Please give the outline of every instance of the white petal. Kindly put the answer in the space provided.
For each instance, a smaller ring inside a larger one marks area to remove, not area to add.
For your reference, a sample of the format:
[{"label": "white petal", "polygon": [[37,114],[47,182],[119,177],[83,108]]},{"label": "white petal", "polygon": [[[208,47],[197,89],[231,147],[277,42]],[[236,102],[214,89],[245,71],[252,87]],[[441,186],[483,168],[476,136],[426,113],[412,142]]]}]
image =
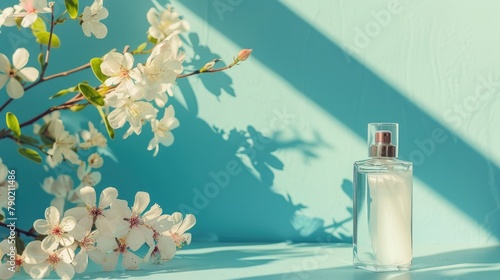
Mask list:
[{"label": "white petal", "polygon": [[23,254],[25,257],[24,256],[24,261],[29,264],[36,264],[46,260],[49,254],[41,248],[41,241],[37,240],[28,243]]},{"label": "white petal", "polygon": [[51,226],[46,220],[42,219],[39,219],[34,222],[33,226],[36,231],[37,232],[41,234],[46,235],[48,234],[51,228]]},{"label": "white petal", "polygon": [[56,252],[59,258],[64,262],[69,264],[70,263],[73,261],[75,255],[73,250],[72,249],[68,247],[65,247],[60,249]]},{"label": "white petal", "polygon": [[63,246],[68,246],[72,245],[74,241],[74,237],[72,235],[65,233],[66,234],[62,234],[60,237],[59,243]]},{"label": "white petal", "polygon": [[10,270],[11,266],[6,262],[7,263],[2,263],[0,266],[0,279],[11,279],[15,272]]},{"label": "white petal", "polygon": [[162,213],[162,209],[159,205],[155,203],[148,211],[144,213],[143,218],[143,220],[148,221],[149,221],[160,216]]},{"label": "white petal", "polygon": [[103,61],[100,67],[103,74],[107,75],[108,76],[114,76],[120,74],[121,68],[121,62],[123,58],[123,54],[115,52],[112,52],[107,54],[103,57]]},{"label": "white petal", "polygon": [[134,204],[132,208],[132,212],[136,214],[140,214],[141,213],[145,210],[148,205],[150,201],[150,198],[149,193],[140,191],[136,193]]},{"label": "white petal", "polygon": [[102,191],[100,198],[99,207],[99,208],[103,209],[108,207],[109,206],[115,201],[118,196],[118,192],[116,188],[110,187],[107,188]]},{"label": "white petal", "polygon": [[173,134],[171,132],[167,132],[166,135],[166,137],[162,137],[159,139],[159,143],[163,144],[162,145],[167,147],[172,145],[175,139]]},{"label": "white petal", "polygon": [[62,213],[63,212],[66,198],[64,197],[55,197],[55,198],[51,200],[51,204],[50,205],[57,208],[60,213]]},{"label": "white petal", "polygon": [[127,244],[130,248],[131,250],[136,251],[145,243],[145,239],[143,235],[143,234],[138,227],[134,227],[130,229],[129,234],[127,238]]},{"label": "white petal", "polygon": [[27,28],[31,26],[36,20],[38,17],[37,13],[28,13],[23,19],[21,23],[21,26],[25,28]]},{"label": "white petal", "polygon": [[160,251],[162,258],[162,260],[169,260],[173,258],[175,256],[176,252],[176,245],[173,239],[169,236],[162,236],[158,241],[157,245]]},{"label": "white petal", "polygon": [[29,82],[33,82],[37,79],[39,75],[39,71],[35,68],[33,67],[27,67],[17,72],[17,75],[23,79],[25,81]]},{"label": "white petal", "polygon": [[182,224],[177,231],[178,234],[182,234],[194,226],[196,222],[196,219],[194,215],[192,214],[187,214],[184,219],[182,223]]},{"label": "white petal", "polygon": [[97,243],[97,247],[100,251],[105,252],[111,251],[115,249],[117,246],[115,238],[111,236],[105,236],[100,234],[95,237]]},{"label": "white petal", "polygon": [[140,225],[139,228],[143,235],[146,243],[147,244],[150,246],[154,245],[154,241],[153,234],[154,234],[153,230],[143,225]]},{"label": "white petal", "polygon": [[49,275],[50,271],[50,267],[48,263],[43,263],[34,266],[31,268],[29,273],[32,278],[35,279],[40,279],[45,277]]},{"label": "white petal", "polygon": [[60,214],[56,207],[51,206],[47,208],[45,212],[45,217],[48,223],[49,223],[52,225],[58,225],[60,221]]},{"label": "white petal", "polygon": [[70,264],[64,262],[60,262],[55,266],[55,270],[57,274],[61,279],[65,280],[69,280],[73,278],[75,273],[74,267]]},{"label": "white petal", "polygon": [[173,225],[173,221],[170,219],[168,215],[162,215],[162,216],[158,218],[154,225],[154,227],[158,232],[162,233],[171,229]]},{"label": "white petal", "polygon": [[174,224],[175,225],[172,230],[174,230],[174,227],[176,231],[180,225],[180,223],[183,219],[183,217],[181,213],[180,212],[176,212],[172,214],[171,217]]},{"label": "white petal", "polygon": [[[91,35],[90,22],[86,21],[84,21],[81,26],[82,26],[82,29],[86,37],[90,37]],[[87,7],[86,8],[87,10]]]},{"label": "white petal", "polygon": [[18,99],[22,97],[24,94],[24,90],[21,84],[15,79],[11,78],[8,82],[6,88],[8,96],[14,99]]},{"label": "white petal", "polygon": [[134,60],[133,56],[132,54],[127,52],[124,55],[123,61],[122,61],[124,69],[129,70],[131,70],[133,66]]},{"label": "white petal", "polygon": [[115,252],[111,252],[111,253],[105,255],[101,264],[103,268],[103,270],[108,271],[113,271],[117,265],[119,253]]},{"label": "white petal", "polygon": [[88,215],[88,210],[84,207],[75,207],[70,209],[69,209],[65,212],[64,216],[66,217],[70,216],[74,217],[77,221],[79,221],[83,218]]},{"label": "white petal", "polygon": [[115,228],[113,223],[110,220],[103,216],[98,216],[95,223],[97,229],[101,234],[109,236],[113,235],[114,231],[115,233]]},{"label": "white petal", "polygon": [[47,235],[43,240],[41,244],[42,249],[48,252],[52,252],[57,249],[57,248],[59,245],[59,243],[57,239],[54,235]]},{"label": "white petal", "polygon": [[94,34],[97,39],[102,39],[105,37],[106,37],[108,31],[106,25],[102,24],[104,23],[96,22],[92,22],[91,25],[92,33],[94,33]]},{"label": "white petal", "polygon": [[180,236],[183,238],[187,245],[189,245],[191,242],[192,237],[191,233],[185,233]]},{"label": "white petal", "polygon": [[96,204],[96,195],[95,190],[93,187],[85,186],[87,187],[83,187],[80,191],[80,196],[83,202],[89,207],[94,207]]},{"label": "white petal", "polygon": [[119,108],[118,108],[114,110],[108,115],[108,119],[112,128],[117,129],[123,127],[126,122],[126,115],[123,109]]},{"label": "white petal", "polygon": [[3,88],[9,79],[9,78],[10,77],[5,74],[1,74],[0,72],[0,89]]},{"label": "white petal", "polygon": [[74,229],[77,223],[75,218],[71,216],[69,216],[64,218],[63,218],[60,223],[60,225],[61,229],[65,232],[68,232]]},{"label": "white petal", "polygon": [[29,59],[29,52],[24,48],[19,48],[18,50],[17,48],[13,55],[13,65],[15,69],[20,70],[26,65]]},{"label": "white petal", "polygon": [[0,72],[7,73],[8,75],[9,71],[10,73],[11,67],[10,63],[8,59],[5,55],[0,53]]},{"label": "white petal", "polygon": [[123,255],[122,265],[126,268],[129,269],[138,269],[140,264],[144,261],[143,260],[133,253],[129,251],[125,252]]},{"label": "white petal", "polygon": [[80,250],[80,251],[74,258],[72,263],[74,267],[76,273],[81,273],[85,271],[87,267],[88,263],[88,255],[86,250]]}]

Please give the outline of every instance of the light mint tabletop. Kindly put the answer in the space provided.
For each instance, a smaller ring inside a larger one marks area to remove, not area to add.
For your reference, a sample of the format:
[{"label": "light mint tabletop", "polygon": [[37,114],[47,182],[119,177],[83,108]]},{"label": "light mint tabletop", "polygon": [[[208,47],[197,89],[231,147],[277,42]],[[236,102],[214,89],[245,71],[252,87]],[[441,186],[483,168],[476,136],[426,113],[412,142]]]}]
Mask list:
[{"label": "light mint tabletop", "polygon": [[[473,248],[464,246],[441,245],[435,246],[415,246],[414,250],[413,269],[408,272],[386,273],[378,273],[363,271],[352,266],[352,248],[347,244],[328,244],[310,243],[304,244],[284,243],[262,244],[220,243],[195,243],[180,251],[176,257],[171,261],[161,265],[146,264],[136,271],[119,270],[111,272],[102,272],[98,266],[92,265],[85,273],[76,275],[75,279],[161,279],[178,280],[241,279],[269,279],[292,280],[317,279],[337,279],[342,280],[359,279],[368,280],[372,279],[381,280],[457,279],[485,280],[490,279],[496,280],[500,278],[500,246],[492,247]],[[24,279],[27,275],[19,275],[14,279]],[[57,277],[53,272],[52,277]]]}]

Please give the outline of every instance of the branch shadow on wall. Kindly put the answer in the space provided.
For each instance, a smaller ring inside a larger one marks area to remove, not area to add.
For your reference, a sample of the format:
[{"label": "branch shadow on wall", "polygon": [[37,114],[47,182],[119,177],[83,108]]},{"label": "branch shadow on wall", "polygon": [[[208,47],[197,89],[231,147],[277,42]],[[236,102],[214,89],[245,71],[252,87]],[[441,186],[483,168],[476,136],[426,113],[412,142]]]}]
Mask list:
[{"label": "branch shadow on wall", "polygon": [[[150,192],[152,201],[160,204],[167,213],[177,211],[196,214],[198,222],[192,231],[194,238],[199,241],[251,242],[294,241],[311,241],[319,238],[332,242],[349,242],[351,237],[336,232],[336,227],[343,227],[347,225],[326,222],[319,218],[306,216],[301,213],[308,206],[295,203],[290,196],[284,196],[273,191],[275,173],[286,170],[286,165],[275,153],[281,150],[294,150],[300,152],[305,160],[313,160],[319,156],[315,151],[325,145],[319,138],[305,141],[298,134],[292,139],[281,139],[279,130],[275,130],[265,135],[250,124],[244,129],[223,130],[209,125],[197,116],[199,104],[188,79],[178,79],[178,86],[186,104],[186,108],[174,99],[169,100],[176,110],[176,115],[182,125],[173,132],[176,140],[173,146],[168,148],[161,147],[157,157],[153,158],[144,148],[133,149],[132,145],[145,145],[151,136],[145,130],[140,136],[121,141],[110,142],[111,149],[118,151],[127,150],[129,155],[118,157],[119,162],[104,165],[102,174],[112,174],[122,166],[134,166],[135,174],[124,172],[113,178],[104,177],[100,185],[105,187],[109,181],[114,185],[128,186],[143,174],[140,180],[142,185],[126,187],[120,191],[120,196],[132,202],[135,191],[142,190]],[[221,92],[225,92],[231,87],[232,81],[226,73],[213,73],[209,78],[215,82],[206,88],[217,98]],[[193,46],[195,54],[201,51],[208,60],[218,57],[207,47],[200,45],[196,36],[190,35],[188,45]],[[197,68],[196,61],[192,60],[195,65],[187,65],[186,68]],[[204,79],[203,74],[189,79]]]},{"label": "branch shadow on wall", "polygon": [[[453,123],[444,123],[420,108],[377,74],[357,60],[351,53],[335,43],[302,18],[280,1],[242,1],[236,6],[225,9],[223,15],[209,2],[201,3],[195,0],[184,0],[181,4],[204,19],[212,27],[239,46],[255,49],[252,56],[295,88],[348,128],[362,139],[366,137],[366,124],[372,122],[398,122],[400,126],[399,153],[402,158],[413,161],[415,166],[414,175],[491,233],[492,237],[500,238],[500,210],[497,179],[500,175],[500,170],[497,164],[457,135],[452,131]],[[360,51],[370,52],[370,44]],[[467,161],[451,160],[458,157]],[[402,47],[395,43],[394,48]],[[259,20],[254,19],[258,13]],[[372,40],[383,38],[368,38]]]}]

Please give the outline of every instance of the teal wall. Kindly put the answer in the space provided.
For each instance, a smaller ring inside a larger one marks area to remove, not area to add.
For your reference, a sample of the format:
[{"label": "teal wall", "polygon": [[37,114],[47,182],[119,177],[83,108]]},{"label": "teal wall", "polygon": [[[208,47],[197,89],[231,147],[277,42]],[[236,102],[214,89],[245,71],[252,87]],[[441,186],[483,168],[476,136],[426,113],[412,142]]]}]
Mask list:
[{"label": "teal wall", "polygon": [[[167,211],[190,211],[197,215],[198,223],[193,230],[194,240],[229,241],[328,241],[349,242],[352,235],[352,162],[366,157],[366,131],[368,122],[398,122],[400,126],[400,157],[415,162],[414,201],[414,244],[497,244],[500,237],[500,148],[500,74],[498,1],[486,1],[480,6],[471,2],[391,0],[363,1],[344,1],[184,0],[172,2],[191,25],[193,33],[186,36],[186,52],[193,62],[187,69],[194,69],[217,57],[229,62],[241,48],[252,48],[254,52],[249,60],[226,72],[179,80],[174,105],[182,126],[174,131],[176,141],[171,148],[162,148],[155,159],[146,149],[150,134],[111,141],[109,147],[116,160],[106,157],[98,190],[108,186],[117,186],[122,197],[131,201],[136,191],[145,190]],[[54,50],[49,72],[53,73],[81,64],[114,48],[121,50],[125,44],[137,45],[142,42],[148,26],[145,15],[152,4],[148,1],[104,1],[111,15],[106,21],[110,34],[103,40],[87,39],[74,21],[58,28],[63,48]],[[35,218],[40,218],[51,197],[41,190],[40,184],[49,174],[40,167],[16,156],[13,143],[2,139],[0,156],[8,166],[17,169],[20,186],[18,195],[20,223],[27,228]],[[89,71],[70,78],[47,82],[8,108],[23,119],[36,115],[38,104],[47,104],[48,96],[83,79],[96,82]],[[1,28],[0,51],[9,57],[16,47],[25,47],[36,52],[37,47],[11,29]],[[89,109],[82,115],[65,114],[66,126],[74,130],[86,127],[86,118],[98,120],[97,111]],[[0,103],[7,97],[4,89],[0,93]]]}]

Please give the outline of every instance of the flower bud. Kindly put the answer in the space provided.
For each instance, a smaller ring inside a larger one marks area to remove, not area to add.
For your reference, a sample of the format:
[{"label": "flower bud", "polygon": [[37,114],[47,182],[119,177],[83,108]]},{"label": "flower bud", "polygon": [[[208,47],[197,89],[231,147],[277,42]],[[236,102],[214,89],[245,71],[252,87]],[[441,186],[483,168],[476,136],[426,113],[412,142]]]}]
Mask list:
[{"label": "flower bud", "polygon": [[244,49],[240,51],[238,55],[238,60],[240,61],[244,61],[249,57],[252,52],[252,49]]},{"label": "flower bud", "polygon": [[88,159],[89,166],[90,166],[93,168],[98,168],[102,167],[103,163],[103,159],[98,153],[94,153],[90,155]]}]

